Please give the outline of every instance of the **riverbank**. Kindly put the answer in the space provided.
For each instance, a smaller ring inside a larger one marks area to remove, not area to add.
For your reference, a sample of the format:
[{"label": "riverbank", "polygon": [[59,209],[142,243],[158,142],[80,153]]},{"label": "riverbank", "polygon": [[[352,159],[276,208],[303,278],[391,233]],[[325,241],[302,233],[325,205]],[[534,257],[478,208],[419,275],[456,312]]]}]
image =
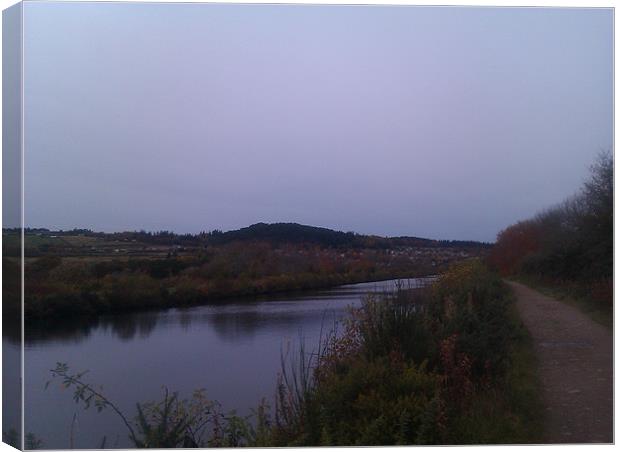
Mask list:
[{"label": "riverbank", "polygon": [[108,273],[100,278],[82,275],[69,285],[62,280],[51,281],[51,276],[46,283],[36,282],[26,287],[25,316],[28,323],[47,322],[63,319],[95,317],[99,315],[131,313],[140,311],[226,303],[233,299],[253,300],[262,297],[279,294],[299,294],[305,291],[327,289],[342,285],[433,276],[435,272],[422,269],[416,271],[373,272],[369,273],[352,272],[328,274],[310,272],[282,274],[258,278],[208,278],[183,274],[173,275],[163,278],[155,278],[143,272],[122,272]]}]

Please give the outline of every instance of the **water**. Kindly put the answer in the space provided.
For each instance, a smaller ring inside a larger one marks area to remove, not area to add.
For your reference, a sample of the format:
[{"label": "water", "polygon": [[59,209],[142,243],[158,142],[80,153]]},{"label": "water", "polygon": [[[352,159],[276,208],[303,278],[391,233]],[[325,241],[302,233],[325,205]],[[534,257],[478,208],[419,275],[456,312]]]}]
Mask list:
[{"label": "water", "polygon": [[[83,379],[102,388],[102,392],[132,418],[135,414],[135,403],[162,399],[164,385],[188,398],[194,389],[205,388],[209,398],[218,400],[226,411],[236,409],[239,414],[248,414],[264,397],[272,405],[282,352],[289,348],[294,352],[302,339],[308,349],[315,348],[324,332],[347,315],[347,306],[358,306],[366,293],[395,290],[395,280],[342,286],[327,290],[307,292],[293,296],[280,296],[254,300],[242,299],[229,301],[224,304],[146,312],[120,316],[103,316],[90,323],[75,323],[49,328],[27,329],[25,348],[25,431],[33,433],[42,440],[45,448],[70,448],[72,418],[74,448],[98,448],[105,434],[108,447],[130,447],[127,431],[119,417],[108,408],[99,414],[93,406],[88,410],[72,401],[72,389],[61,389],[58,381],[53,380],[49,387],[44,389],[57,362],[67,363],[73,371],[89,370]],[[403,280],[405,286],[415,287],[425,283],[425,279]]]}]

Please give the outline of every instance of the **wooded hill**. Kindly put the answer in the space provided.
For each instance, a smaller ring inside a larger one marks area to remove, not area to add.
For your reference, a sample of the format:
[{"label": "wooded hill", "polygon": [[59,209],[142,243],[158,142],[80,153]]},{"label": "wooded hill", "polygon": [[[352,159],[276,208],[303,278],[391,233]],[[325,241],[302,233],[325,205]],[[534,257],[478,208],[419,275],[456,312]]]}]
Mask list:
[{"label": "wooded hill", "polygon": [[[385,237],[338,231],[326,228],[292,223],[257,223],[250,226],[225,232],[217,230],[195,234],[178,234],[168,231],[148,232],[144,230],[114,233],[94,232],[88,229],[79,229],[54,231],[42,228],[26,228],[26,242],[31,236],[60,238],[70,236],[92,237],[117,242],[135,242],[168,246],[203,247],[221,245],[234,242],[255,241],[269,242],[274,245],[290,243],[295,244],[306,244],[337,248],[363,248],[386,249],[394,247],[437,248],[490,248],[493,244],[482,242],[454,240],[435,240],[409,236]],[[19,230],[4,229],[5,235],[15,235]]]}]

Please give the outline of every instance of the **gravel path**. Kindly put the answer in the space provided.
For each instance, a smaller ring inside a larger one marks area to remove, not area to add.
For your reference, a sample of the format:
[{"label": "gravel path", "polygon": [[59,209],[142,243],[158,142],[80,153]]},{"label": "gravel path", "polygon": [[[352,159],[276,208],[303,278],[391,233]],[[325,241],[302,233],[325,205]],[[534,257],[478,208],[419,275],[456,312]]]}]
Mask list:
[{"label": "gravel path", "polygon": [[523,321],[532,336],[539,362],[540,377],[543,388],[543,399],[546,410],[545,431],[545,443],[613,443],[613,335],[609,329],[593,321],[575,308],[546,296],[519,283],[507,282],[513,289],[517,298],[517,307]]}]

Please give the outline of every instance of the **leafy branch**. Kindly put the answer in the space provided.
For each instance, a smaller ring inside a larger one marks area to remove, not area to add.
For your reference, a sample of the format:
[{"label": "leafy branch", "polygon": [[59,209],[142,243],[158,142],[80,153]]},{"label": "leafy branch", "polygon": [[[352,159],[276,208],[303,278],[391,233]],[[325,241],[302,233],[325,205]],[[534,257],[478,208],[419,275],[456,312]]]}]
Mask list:
[{"label": "leafy branch", "polygon": [[[56,369],[50,370],[53,378],[59,378],[63,387],[74,388],[73,397],[76,403],[83,402],[85,409],[93,405],[100,411],[109,406],[122,419],[130,434],[130,438],[136,448],[161,448],[232,447],[266,443],[269,430],[269,422],[266,403],[261,403],[258,412],[258,431],[254,429],[248,417],[240,417],[233,411],[227,414],[222,413],[220,403],[208,400],[204,390],[195,391],[190,400],[179,400],[177,392],[171,393],[164,387],[165,394],[162,401],[136,404],[137,412],[133,425],[118,407],[98,390],[83,380],[86,371],[78,373],[71,373],[67,364],[57,363]],[[101,449],[106,446],[104,436]],[[47,388],[52,380],[46,383]]]},{"label": "leafy branch", "polygon": [[[109,407],[121,418],[129,431],[131,440],[136,444],[140,443],[131,424],[121,410],[111,401],[100,392],[96,390],[89,384],[84,382],[82,378],[88,371],[71,374],[68,365],[64,363],[57,362],[56,368],[50,370],[53,378],[59,377],[62,381],[61,383],[63,387],[68,388],[73,387],[74,391],[73,398],[76,403],[83,402],[86,410],[93,404],[100,413],[104,408]],[[47,388],[51,382],[51,380],[46,383],[45,387]]]}]

